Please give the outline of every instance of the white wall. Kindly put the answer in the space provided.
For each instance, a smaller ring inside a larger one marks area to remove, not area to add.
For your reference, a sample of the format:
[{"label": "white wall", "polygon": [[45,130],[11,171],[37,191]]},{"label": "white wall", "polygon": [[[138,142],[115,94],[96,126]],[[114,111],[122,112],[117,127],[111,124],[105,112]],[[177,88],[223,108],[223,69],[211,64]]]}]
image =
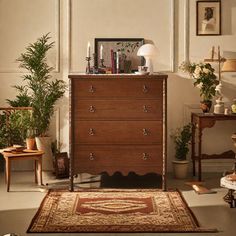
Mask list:
[{"label": "white wall", "polygon": [[[29,43],[34,41],[43,34],[51,32],[52,39],[56,44],[49,56],[49,63],[56,68],[52,76],[68,81],[67,74],[83,72],[85,68],[85,59],[87,41],[92,43],[95,37],[142,37],[155,43],[159,51],[158,55],[154,62],[154,70],[159,71],[170,71],[174,60],[176,69],[180,63],[187,58],[197,62],[207,56],[209,49],[213,46],[220,45],[223,51],[236,51],[235,39],[236,23],[236,0],[222,0],[222,36],[196,36],[196,0],[121,0],[117,1],[111,0],[42,0],[38,1],[22,0],[0,0],[0,50],[1,54],[0,61],[0,106],[6,105],[5,99],[15,97],[15,91],[10,86],[22,83],[21,74],[15,60]],[[191,111],[196,111],[199,103],[199,91],[193,87],[192,81],[185,78],[181,75],[169,73],[168,86],[168,132],[189,121]],[[206,152],[221,152],[226,146],[232,148],[229,136],[235,129],[233,122],[227,122],[226,126],[218,123],[212,130],[206,130],[206,136],[203,147]],[[63,144],[63,150],[68,151],[69,136],[68,105],[68,91],[64,99],[59,102],[60,112],[60,137]],[[224,75],[224,95],[229,103],[235,95],[235,89],[236,85],[231,75]],[[221,167],[226,161],[211,161],[215,163],[206,164],[203,170],[217,170],[222,171],[229,166]],[[168,165],[170,170],[174,152],[172,141],[168,137]],[[171,5],[174,1],[175,9],[175,27],[173,28]],[[189,19],[185,18],[186,1],[189,5]],[[55,136],[55,122],[52,123],[51,133]],[[31,168],[31,164],[21,165],[21,169]],[[172,34],[174,29],[175,33],[174,48]],[[186,29],[186,23],[190,25]]]}]

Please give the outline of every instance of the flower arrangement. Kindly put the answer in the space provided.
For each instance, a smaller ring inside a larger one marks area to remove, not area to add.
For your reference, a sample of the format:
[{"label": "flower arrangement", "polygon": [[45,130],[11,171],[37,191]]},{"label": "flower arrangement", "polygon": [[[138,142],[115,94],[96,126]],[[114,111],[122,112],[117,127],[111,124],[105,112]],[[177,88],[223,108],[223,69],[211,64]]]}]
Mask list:
[{"label": "flower arrangement", "polygon": [[202,99],[202,101],[211,101],[216,94],[217,92],[217,86],[219,83],[215,74],[214,73],[214,68],[212,68],[211,64],[207,63],[199,63],[199,64],[187,62],[183,62],[179,68],[184,72],[188,72],[190,75],[194,80],[194,86],[200,89],[200,95]]}]

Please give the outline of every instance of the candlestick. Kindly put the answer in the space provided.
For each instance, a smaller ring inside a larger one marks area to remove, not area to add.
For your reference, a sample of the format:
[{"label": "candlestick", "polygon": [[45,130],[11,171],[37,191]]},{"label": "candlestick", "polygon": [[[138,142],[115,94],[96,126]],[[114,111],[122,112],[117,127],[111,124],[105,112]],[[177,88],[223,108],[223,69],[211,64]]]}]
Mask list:
[{"label": "candlestick", "polygon": [[91,71],[90,64],[91,57],[86,57],[87,64],[86,69],[86,74],[90,74]]},{"label": "candlestick", "polygon": [[90,42],[88,42],[87,47],[87,57],[90,57],[90,46],[91,48]]},{"label": "candlestick", "polygon": [[218,46],[218,60],[220,61],[221,58],[220,53],[220,46]]},{"label": "candlestick", "polygon": [[101,45],[100,48],[100,59],[103,59],[103,45]]},{"label": "candlestick", "polygon": [[213,61],[215,52],[215,47],[213,45],[212,49],[212,53],[211,58]]},{"label": "candlestick", "polygon": [[116,54],[116,72],[118,75],[119,71],[119,51],[117,51]]}]

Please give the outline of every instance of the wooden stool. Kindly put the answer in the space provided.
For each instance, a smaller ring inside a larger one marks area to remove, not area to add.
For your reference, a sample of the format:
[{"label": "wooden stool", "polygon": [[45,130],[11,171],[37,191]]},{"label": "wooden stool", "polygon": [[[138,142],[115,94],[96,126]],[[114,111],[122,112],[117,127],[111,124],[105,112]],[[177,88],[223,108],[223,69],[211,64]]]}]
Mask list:
[{"label": "wooden stool", "polygon": [[34,165],[35,179],[35,183],[40,184],[38,185],[43,185],[42,176],[42,155],[45,153],[41,151],[34,151],[26,150],[22,153],[3,152],[2,153],[2,154],[5,160],[5,178],[7,186],[7,191],[8,193],[10,188],[11,170],[11,161],[20,160],[33,160],[35,161]]}]

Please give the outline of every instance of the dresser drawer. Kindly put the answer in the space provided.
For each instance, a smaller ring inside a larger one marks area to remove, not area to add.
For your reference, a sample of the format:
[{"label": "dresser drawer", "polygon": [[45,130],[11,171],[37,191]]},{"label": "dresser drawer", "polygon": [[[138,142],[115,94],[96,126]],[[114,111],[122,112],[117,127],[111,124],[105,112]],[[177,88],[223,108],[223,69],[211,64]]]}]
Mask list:
[{"label": "dresser drawer", "polygon": [[74,140],[75,144],[156,144],[162,142],[162,121],[75,121],[74,123],[76,128],[73,133],[74,133]]},{"label": "dresser drawer", "polygon": [[161,98],[158,100],[79,100],[81,101],[75,100],[74,103],[74,120],[85,119],[93,120],[102,119],[120,119],[125,120],[129,119],[150,120],[162,120],[163,108],[162,100]]},{"label": "dresser drawer", "polygon": [[118,79],[102,80],[87,80],[83,79],[79,80],[73,80],[72,91],[73,96],[76,100],[76,98],[101,98],[105,97],[114,98],[160,98],[164,95],[162,94],[163,88],[163,84],[162,80],[157,80],[139,79],[135,80],[135,78],[127,80],[116,78]]},{"label": "dresser drawer", "polygon": [[102,146],[90,145],[84,146],[79,145],[74,152],[73,161],[75,171],[76,170],[79,172],[86,172],[90,173],[92,168],[93,171],[94,169],[94,173],[99,173],[105,171],[112,173],[112,167],[114,171],[118,171],[126,173],[128,171],[135,171],[139,170],[139,172],[143,170],[147,173],[147,169],[151,172],[157,172],[162,170],[163,163],[162,150],[162,146],[158,145],[154,145],[126,146]]}]

